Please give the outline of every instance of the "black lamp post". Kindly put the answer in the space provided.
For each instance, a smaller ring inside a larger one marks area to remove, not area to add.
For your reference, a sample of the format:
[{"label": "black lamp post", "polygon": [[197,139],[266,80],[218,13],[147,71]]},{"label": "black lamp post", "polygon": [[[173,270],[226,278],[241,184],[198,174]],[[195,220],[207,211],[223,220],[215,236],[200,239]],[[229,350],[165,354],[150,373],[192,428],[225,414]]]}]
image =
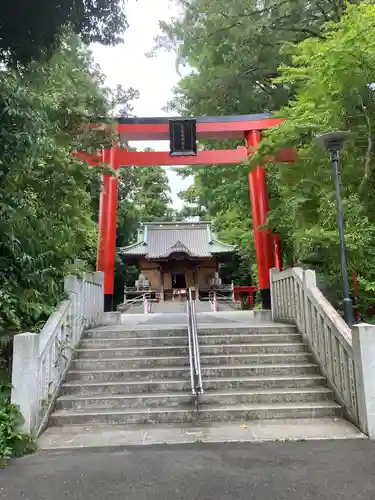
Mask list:
[{"label": "black lamp post", "polygon": [[318,139],[330,153],[333,169],[335,183],[336,199],[337,216],[340,247],[340,253],[344,298],[343,296],[344,318],[349,327],[351,327],[353,323],[353,312],[352,301],[350,297],[346,252],[344,236],[344,228],[342,206],[340,187],[341,183],[339,157],[339,153],[346,139],[350,136],[350,132],[339,131],[324,134],[319,136]]}]

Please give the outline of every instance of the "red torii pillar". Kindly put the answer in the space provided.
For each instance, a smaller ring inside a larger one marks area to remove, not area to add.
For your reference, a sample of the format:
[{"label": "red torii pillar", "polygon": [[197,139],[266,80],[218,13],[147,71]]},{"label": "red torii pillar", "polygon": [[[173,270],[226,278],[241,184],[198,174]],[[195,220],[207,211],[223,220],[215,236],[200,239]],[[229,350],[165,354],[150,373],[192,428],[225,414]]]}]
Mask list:
[{"label": "red torii pillar", "polygon": [[[267,191],[266,172],[264,166],[258,166],[250,172],[248,177],[250,192],[250,196],[254,236],[254,241],[258,270],[258,283],[261,296],[262,306],[263,309],[271,309],[270,279],[269,274],[269,270],[273,268],[275,263],[274,256],[274,243],[271,229],[260,227],[266,224],[269,208]],[[258,146],[261,140],[261,133],[258,129],[245,132],[245,138],[248,148],[254,149]]]},{"label": "red torii pillar", "polygon": [[[116,250],[117,209],[118,203],[118,179],[116,174],[102,174],[101,179],[101,189],[99,205],[98,240],[97,251],[96,270],[104,273],[104,303],[105,311],[111,311],[113,307],[114,281],[115,270]],[[104,149],[101,153],[94,155],[78,152],[74,154],[91,166],[97,166],[101,163],[111,167],[116,173],[120,166],[119,157],[120,149],[115,145],[110,149]]]},{"label": "red torii pillar", "polygon": [[[118,193],[118,179],[116,175],[104,174],[102,177],[102,190],[100,196],[98,237],[97,258],[97,271],[104,271],[104,290],[105,310],[113,310],[114,278],[116,251],[116,231],[117,215]],[[109,150],[103,150],[103,163],[110,166],[116,171],[120,168],[117,157],[118,150],[118,146],[114,146]]]}]

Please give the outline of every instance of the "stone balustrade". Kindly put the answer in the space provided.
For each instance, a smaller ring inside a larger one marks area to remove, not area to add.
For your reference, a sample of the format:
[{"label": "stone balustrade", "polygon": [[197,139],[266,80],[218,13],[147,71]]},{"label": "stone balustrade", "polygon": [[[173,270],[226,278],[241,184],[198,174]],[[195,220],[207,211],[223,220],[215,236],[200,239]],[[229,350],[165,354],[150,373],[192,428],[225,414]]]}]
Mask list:
[{"label": "stone balustrade", "polygon": [[343,407],[348,418],[372,438],[375,438],[375,326],[367,324],[357,324],[351,330],[342,318],[317,287],[315,272],[311,270],[304,270],[300,268],[292,268],[281,272],[273,268],[270,273],[272,312],[273,321],[295,324],[303,336],[328,383],[334,392],[337,400]]},{"label": "stone balustrade", "polygon": [[60,386],[67,372],[75,350],[79,343],[84,329],[98,324],[104,311],[104,276],[102,272],[85,273],[81,279],[73,276],[66,277],[64,281],[64,290],[67,295],[67,299],[62,301],[47,321],[40,333],[22,333],[15,336],[13,352],[12,389],[11,400],[13,404],[18,405],[24,419],[24,431],[37,435],[42,431],[46,424]]}]

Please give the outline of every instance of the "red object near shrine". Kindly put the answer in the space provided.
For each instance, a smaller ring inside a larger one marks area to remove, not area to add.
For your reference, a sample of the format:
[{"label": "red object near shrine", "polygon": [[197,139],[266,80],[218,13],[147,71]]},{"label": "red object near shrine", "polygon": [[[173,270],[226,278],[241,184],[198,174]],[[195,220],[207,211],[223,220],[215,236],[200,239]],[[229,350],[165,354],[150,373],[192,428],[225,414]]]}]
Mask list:
[{"label": "red object near shrine", "polygon": [[[132,152],[116,146],[93,155],[82,152],[74,154],[92,166],[103,164],[110,165],[115,171],[119,168],[131,166],[207,165],[224,164],[237,164],[247,159],[259,145],[262,131],[280,124],[284,120],[273,118],[266,114],[217,117],[199,117],[185,120],[194,123],[197,140],[242,138],[247,146],[229,150],[197,150],[187,156],[169,152]],[[269,271],[275,264],[274,241],[270,229],[262,227],[266,222],[269,209],[267,196],[266,173],[264,166],[258,166],[249,175],[250,194],[259,282],[263,308],[270,309],[270,294]],[[103,188],[100,198],[98,251],[97,256],[97,271],[104,271],[105,295],[112,296],[114,289],[114,275],[116,244],[116,219],[118,188],[118,181],[116,175],[104,174],[103,179]],[[180,118],[119,118],[114,128],[120,141],[169,140],[172,122],[184,120]],[[293,162],[297,156],[295,150],[286,150],[278,153],[278,161]],[[89,124],[92,129],[103,130],[113,127],[109,124]],[[246,287],[253,301],[254,287]]]},{"label": "red object near shrine", "polygon": [[275,259],[275,266],[279,271],[283,271],[282,260],[282,250],[281,245],[280,234],[276,232],[274,233],[273,234],[274,245]]},{"label": "red object near shrine", "polygon": [[247,300],[249,305],[253,307],[254,305],[254,296],[257,291],[257,287],[255,286],[242,286],[238,285],[240,286],[234,286],[234,302],[238,302],[239,299],[241,294],[246,294],[247,296]]},{"label": "red object near shrine", "polygon": [[357,274],[354,270],[352,274],[353,280],[353,292],[354,298],[355,318],[357,323],[359,323],[361,319],[361,314],[359,308],[359,298],[358,285]]}]

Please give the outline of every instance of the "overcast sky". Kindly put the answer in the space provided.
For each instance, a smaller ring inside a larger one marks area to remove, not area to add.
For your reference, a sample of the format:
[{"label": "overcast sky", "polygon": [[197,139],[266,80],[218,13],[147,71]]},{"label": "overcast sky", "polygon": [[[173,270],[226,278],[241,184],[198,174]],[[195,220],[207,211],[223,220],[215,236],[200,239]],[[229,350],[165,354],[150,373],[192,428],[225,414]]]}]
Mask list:
[{"label": "overcast sky", "polygon": [[[126,31],[124,43],[115,47],[106,47],[96,44],[92,47],[94,56],[107,78],[107,84],[114,88],[118,83],[125,87],[132,87],[140,91],[140,99],[134,102],[134,111],[137,116],[149,117],[168,116],[162,109],[172,96],[171,89],[177,84],[179,77],[175,68],[176,57],[174,53],[161,53],[155,58],[149,59],[144,55],[152,49],[154,37],[160,33],[159,26],[159,20],[167,20],[176,12],[172,0],[127,0],[126,5],[126,12],[130,27]],[[180,209],[182,204],[176,194],[190,185],[191,180],[183,180],[168,168],[168,175],[172,194],[173,206]],[[162,141],[155,142],[136,142],[131,144],[141,150],[147,146],[162,151],[169,151],[169,143]]]}]

